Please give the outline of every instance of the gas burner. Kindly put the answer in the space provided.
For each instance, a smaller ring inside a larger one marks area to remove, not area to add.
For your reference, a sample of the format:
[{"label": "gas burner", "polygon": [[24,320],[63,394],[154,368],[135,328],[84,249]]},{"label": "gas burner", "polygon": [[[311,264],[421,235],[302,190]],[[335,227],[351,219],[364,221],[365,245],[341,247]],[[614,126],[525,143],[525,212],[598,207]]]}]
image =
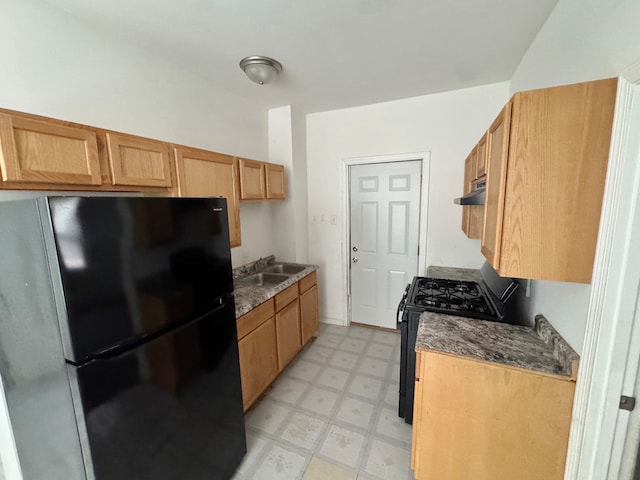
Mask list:
[{"label": "gas burner", "polygon": [[416,279],[412,297],[407,299],[407,304],[430,311],[482,318],[491,318],[495,316],[495,312],[488,302],[478,284],[473,282],[424,277]]}]

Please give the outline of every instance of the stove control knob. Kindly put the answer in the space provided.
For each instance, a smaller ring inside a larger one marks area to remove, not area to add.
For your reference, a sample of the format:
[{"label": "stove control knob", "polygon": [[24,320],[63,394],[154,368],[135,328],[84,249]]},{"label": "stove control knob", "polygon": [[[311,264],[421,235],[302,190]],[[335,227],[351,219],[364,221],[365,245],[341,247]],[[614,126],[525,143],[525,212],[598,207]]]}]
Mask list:
[{"label": "stove control knob", "polygon": [[355,246],[353,246],[352,250],[354,251],[352,252],[357,252],[358,250],[359,249]]},{"label": "stove control knob", "polygon": [[357,257],[353,257],[352,259],[353,263],[357,263],[358,262],[358,258]]}]

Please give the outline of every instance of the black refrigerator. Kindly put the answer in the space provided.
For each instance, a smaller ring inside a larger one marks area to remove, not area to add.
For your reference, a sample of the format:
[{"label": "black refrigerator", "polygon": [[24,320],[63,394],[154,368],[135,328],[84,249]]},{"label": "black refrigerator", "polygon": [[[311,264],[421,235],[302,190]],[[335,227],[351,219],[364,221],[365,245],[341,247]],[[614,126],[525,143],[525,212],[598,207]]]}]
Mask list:
[{"label": "black refrigerator", "polygon": [[[70,196],[41,198],[31,202],[38,215],[59,336],[52,340],[52,327],[28,335],[46,335],[41,352],[33,352],[34,357],[43,356],[52,361],[58,340],[62,356],[54,361],[64,364],[77,432],[78,443],[85,477],[99,480],[142,479],[156,480],[201,479],[230,479],[246,452],[226,204],[224,198],[192,199]],[[20,430],[21,414],[15,414],[16,443],[24,478],[40,476],[28,463],[39,462],[19,444],[27,442]],[[4,361],[19,367],[23,361],[7,352]],[[15,327],[7,329],[8,338],[25,335]],[[21,266],[11,273],[21,277]],[[8,376],[19,369],[6,368]],[[7,224],[8,230],[22,230]]]}]

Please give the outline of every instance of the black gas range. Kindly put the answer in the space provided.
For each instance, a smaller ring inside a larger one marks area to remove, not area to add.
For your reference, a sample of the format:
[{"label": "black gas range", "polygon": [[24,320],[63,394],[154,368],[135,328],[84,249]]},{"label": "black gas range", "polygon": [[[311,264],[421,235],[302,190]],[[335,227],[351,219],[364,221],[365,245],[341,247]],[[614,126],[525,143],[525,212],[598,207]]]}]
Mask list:
[{"label": "black gas range", "polygon": [[399,416],[405,419],[406,423],[412,424],[416,356],[415,345],[420,315],[427,311],[492,321],[514,323],[508,308],[515,300],[519,284],[515,279],[500,277],[486,261],[480,270],[481,278],[479,282],[428,277],[415,277],[407,287],[398,308],[398,326],[401,332],[400,382],[399,403]]}]

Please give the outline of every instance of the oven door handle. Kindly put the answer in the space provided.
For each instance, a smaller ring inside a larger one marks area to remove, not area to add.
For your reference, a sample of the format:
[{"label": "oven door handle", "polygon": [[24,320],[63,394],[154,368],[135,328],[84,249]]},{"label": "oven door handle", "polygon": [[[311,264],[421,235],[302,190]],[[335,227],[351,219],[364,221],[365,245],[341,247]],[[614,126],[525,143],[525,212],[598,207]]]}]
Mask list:
[{"label": "oven door handle", "polygon": [[408,294],[411,284],[407,284],[402,298],[397,308],[396,318],[397,328],[399,328],[401,322],[400,317],[400,313],[405,311],[406,303]]}]

